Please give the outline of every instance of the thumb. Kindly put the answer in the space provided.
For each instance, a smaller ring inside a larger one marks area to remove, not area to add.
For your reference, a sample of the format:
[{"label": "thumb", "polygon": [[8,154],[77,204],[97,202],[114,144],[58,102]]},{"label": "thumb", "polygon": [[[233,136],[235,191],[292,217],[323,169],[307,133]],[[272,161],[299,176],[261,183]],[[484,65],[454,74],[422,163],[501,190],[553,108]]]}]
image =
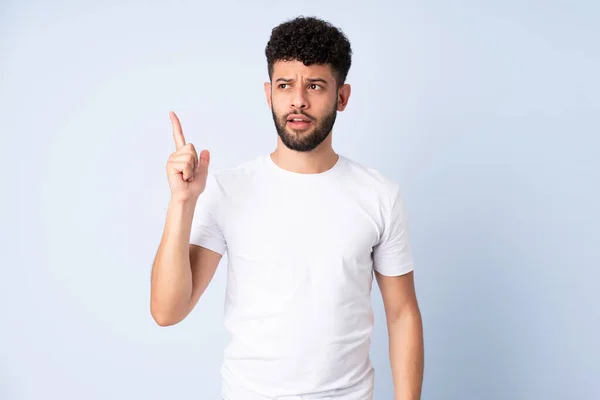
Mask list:
[{"label": "thumb", "polygon": [[199,156],[199,161],[197,164],[197,171],[203,170],[207,171],[210,161],[210,152],[207,150],[202,150]]}]

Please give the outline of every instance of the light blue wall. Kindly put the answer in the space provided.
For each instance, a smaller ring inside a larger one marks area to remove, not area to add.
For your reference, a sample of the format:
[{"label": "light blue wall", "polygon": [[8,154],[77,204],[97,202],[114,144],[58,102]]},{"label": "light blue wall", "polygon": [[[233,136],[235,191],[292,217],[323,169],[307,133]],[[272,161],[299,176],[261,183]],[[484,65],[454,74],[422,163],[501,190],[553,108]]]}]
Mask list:
[{"label": "light blue wall", "polygon": [[[334,135],[334,149],[398,180],[403,186],[412,229],[417,288],[425,325],[426,362],[424,400],[600,399],[599,224],[600,5],[591,1],[474,1],[437,1],[374,2],[361,8],[344,1],[266,2],[87,2],[12,1],[0,4],[0,98],[2,177],[0,399],[217,399],[220,388],[219,367],[226,338],[222,323],[225,271],[222,267],[191,317],[169,329],[157,327],[149,315],[149,273],[162,228],[169,194],[164,167],[173,147],[168,110],[178,111],[188,140],[212,151],[212,168],[231,167],[274,148],[276,136],[261,86],[267,78],[264,48],[272,26],[299,14],[321,16],[342,27],[352,42],[355,59],[349,77],[353,90],[348,109],[339,116]],[[377,372],[376,400],[393,399],[382,304],[376,286],[372,295],[376,316],[372,355]]]}]

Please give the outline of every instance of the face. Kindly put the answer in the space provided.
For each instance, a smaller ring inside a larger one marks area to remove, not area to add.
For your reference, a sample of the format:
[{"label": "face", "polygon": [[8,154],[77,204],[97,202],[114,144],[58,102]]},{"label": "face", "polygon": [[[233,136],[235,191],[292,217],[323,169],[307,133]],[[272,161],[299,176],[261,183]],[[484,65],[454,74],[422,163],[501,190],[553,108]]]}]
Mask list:
[{"label": "face", "polygon": [[306,66],[300,61],[278,61],[274,66],[273,70],[272,83],[265,83],[265,91],[278,135],[285,146],[293,150],[303,152],[312,151],[329,138],[338,112],[345,110],[350,92],[350,88],[348,84],[338,87],[330,65],[316,65]]}]

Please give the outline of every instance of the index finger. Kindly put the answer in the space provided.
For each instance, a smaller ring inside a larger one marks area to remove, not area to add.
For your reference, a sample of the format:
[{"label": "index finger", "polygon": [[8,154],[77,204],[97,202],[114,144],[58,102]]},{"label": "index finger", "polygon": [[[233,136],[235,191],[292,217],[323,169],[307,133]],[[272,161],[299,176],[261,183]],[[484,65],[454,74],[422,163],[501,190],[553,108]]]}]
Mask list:
[{"label": "index finger", "polygon": [[173,135],[176,147],[177,151],[178,150],[186,144],[185,141],[180,122],[177,116],[174,112],[170,111],[170,118],[172,123],[173,131]]}]

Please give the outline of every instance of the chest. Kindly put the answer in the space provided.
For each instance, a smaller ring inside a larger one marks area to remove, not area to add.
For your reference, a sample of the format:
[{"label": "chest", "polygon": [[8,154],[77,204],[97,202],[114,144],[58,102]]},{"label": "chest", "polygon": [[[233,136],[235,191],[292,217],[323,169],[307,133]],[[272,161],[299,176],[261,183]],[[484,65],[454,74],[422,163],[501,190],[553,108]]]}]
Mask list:
[{"label": "chest", "polygon": [[314,190],[310,188],[286,188],[278,190],[253,190],[237,196],[229,205],[222,215],[222,226],[230,257],[239,257],[249,261],[275,262],[285,260],[303,260],[307,262],[345,262],[365,264],[370,260],[372,250],[379,238],[381,228],[377,205],[372,203],[368,199],[346,192],[342,189]]}]

